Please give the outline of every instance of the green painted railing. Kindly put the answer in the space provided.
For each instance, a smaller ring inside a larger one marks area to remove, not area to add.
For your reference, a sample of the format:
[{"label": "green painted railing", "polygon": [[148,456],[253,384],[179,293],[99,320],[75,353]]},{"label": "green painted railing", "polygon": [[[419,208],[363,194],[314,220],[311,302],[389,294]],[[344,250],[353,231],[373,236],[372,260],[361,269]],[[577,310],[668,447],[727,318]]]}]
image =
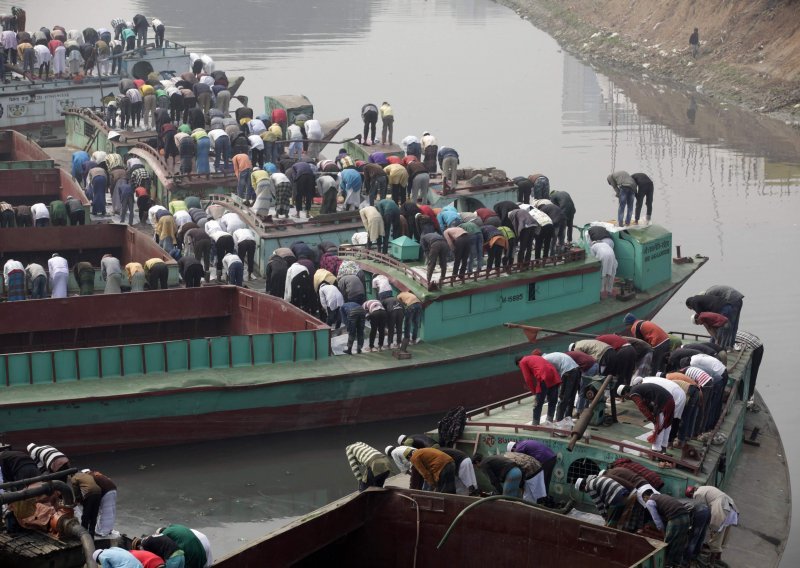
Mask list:
[{"label": "green painted railing", "polygon": [[278,333],[213,337],[138,344],[4,354],[0,355],[0,384],[8,387],[65,382],[214,369],[236,368],[269,365],[277,363],[317,360],[329,357],[329,329]]}]

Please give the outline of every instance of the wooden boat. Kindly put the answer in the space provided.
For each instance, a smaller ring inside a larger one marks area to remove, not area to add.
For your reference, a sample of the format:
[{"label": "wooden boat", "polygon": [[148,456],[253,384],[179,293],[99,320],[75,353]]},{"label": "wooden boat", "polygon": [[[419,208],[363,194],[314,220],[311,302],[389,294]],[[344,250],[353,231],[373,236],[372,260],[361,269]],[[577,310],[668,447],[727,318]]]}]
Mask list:
[{"label": "wooden boat", "polygon": [[[727,565],[740,567],[759,566],[778,566],[788,538],[791,507],[789,472],[781,439],[774,421],[760,397],[756,396],[756,413],[747,409],[747,401],[755,394],[749,392],[752,350],[730,351],[727,365],[729,376],[723,412],[709,441],[690,440],[683,450],[672,450],[674,456],[652,452],[644,438],[650,431],[637,408],[629,401],[616,404],[618,423],[609,423],[610,403],[602,404],[587,430],[571,451],[569,447],[572,432],[531,424],[532,396],[527,392],[468,412],[466,428],[455,446],[469,454],[480,453],[485,456],[505,452],[508,442],[533,438],[549,446],[558,455],[549,488],[551,497],[560,502],[574,500],[585,510],[595,510],[588,495],[575,490],[574,483],[579,478],[598,474],[619,458],[627,458],[658,472],[665,484],[660,491],[683,498],[687,486],[714,485],[726,491],[736,502],[740,515],[740,525],[732,529],[724,557]],[[566,348],[566,342],[575,340],[566,335],[544,337],[547,349]],[[754,478],[762,487],[781,488],[782,497],[772,491],[768,496],[753,489]],[[491,484],[477,471],[482,490],[491,491]],[[666,469],[655,468],[656,459],[673,465]],[[682,333],[690,341],[709,339]],[[763,535],[763,526],[771,526],[769,538]],[[436,430],[428,433],[437,438]]]},{"label": "wooden boat", "polygon": [[[328,329],[312,317],[294,318],[295,309],[280,300],[245,290],[174,290],[116,296],[112,310],[100,296],[41,301],[3,306],[5,345],[24,345],[41,330],[32,314],[78,305],[70,319],[47,317],[89,337],[102,338],[101,342],[73,346],[89,349],[91,361],[114,361],[114,365],[99,364],[96,373],[84,378],[82,361],[62,340],[50,345],[45,333],[29,351],[0,354],[0,417],[4,441],[18,443],[31,439],[46,439],[64,451],[76,452],[211,439],[382,420],[441,412],[457,404],[471,407],[517,394],[521,385],[513,356],[531,349],[517,331],[502,326],[508,320],[547,327],[596,332],[621,331],[623,314],[632,310],[644,317],[653,316],[705,260],[673,265],[669,256],[647,255],[652,246],[671,246],[671,234],[656,226],[618,232],[614,237],[627,242],[639,265],[661,278],[648,280],[631,301],[600,300],[600,265],[579,249],[505,272],[483,270],[466,281],[450,278],[434,291],[417,268],[366,250],[342,251],[342,255],[359,262],[366,274],[369,295],[372,274],[387,274],[398,290],[413,291],[424,303],[424,320],[420,334],[423,342],[410,348],[412,358],[396,359],[388,352],[329,358]],[[237,298],[226,302],[195,294],[229,294]],[[171,332],[170,319],[180,319],[181,335]],[[243,319],[258,327],[236,327],[229,323]],[[312,329],[313,344],[297,342]],[[227,322],[208,329],[208,318]],[[17,310],[33,310],[28,317],[15,316]],[[223,302],[227,307],[221,314],[212,308]],[[132,337],[149,347],[130,346]],[[263,305],[272,306],[266,314],[255,309]]]},{"label": "wooden boat", "polygon": [[215,568],[255,568],[263,566],[267,558],[271,566],[292,567],[335,565],[358,567],[383,566],[387,567],[416,566],[420,567],[461,566],[568,567],[572,566],[657,568],[664,565],[664,544],[644,537],[606,528],[518,502],[484,500],[478,507],[476,498],[394,488],[374,489],[352,494],[317,510],[270,534],[241,550],[217,561]]},{"label": "wooden boat", "polygon": [[190,59],[187,47],[172,41],[165,41],[163,47],[156,49],[153,44],[123,53],[119,56],[122,68],[120,74],[106,77],[82,77],[78,79],[63,79],[31,80],[23,76],[20,69],[12,69],[17,72],[10,83],[0,84],[0,128],[12,128],[25,134],[43,146],[56,146],[65,144],[65,135],[63,111],[70,108],[101,107],[104,97],[116,90],[119,80],[125,77],[146,78],[149,73],[156,72],[166,77],[179,74],[190,69]]}]

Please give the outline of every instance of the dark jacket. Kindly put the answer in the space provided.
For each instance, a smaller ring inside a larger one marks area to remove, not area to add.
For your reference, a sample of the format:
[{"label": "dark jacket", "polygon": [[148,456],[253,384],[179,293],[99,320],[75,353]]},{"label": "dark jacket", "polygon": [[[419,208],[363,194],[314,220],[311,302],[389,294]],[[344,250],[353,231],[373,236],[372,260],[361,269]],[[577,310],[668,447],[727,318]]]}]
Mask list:
[{"label": "dark jacket", "polygon": [[497,494],[503,494],[503,483],[510,470],[518,466],[512,461],[502,456],[494,455],[483,458],[479,466],[481,470],[489,479]]},{"label": "dark jacket", "polygon": [[646,174],[642,173],[635,173],[631,176],[637,184],[637,194],[649,193],[653,191],[653,183],[651,179]]},{"label": "dark jacket", "polygon": [[365,295],[365,289],[361,280],[355,275],[350,274],[348,275],[340,276],[338,279],[337,285],[344,298],[345,302],[349,302],[352,301],[360,295]]},{"label": "dark jacket", "polygon": [[574,217],[576,210],[574,203],[569,193],[564,191],[551,191],[549,197],[550,201],[559,206],[566,217]]},{"label": "dark jacket", "polygon": [[265,272],[266,288],[266,293],[283,299],[285,291],[285,283],[288,266],[285,260],[279,256],[273,255],[269,261]]},{"label": "dark jacket", "polygon": [[508,213],[513,210],[519,209],[519,206],[515,203],[511,201],[501,201],[494,205],[493,209],[497,215],[504,224],[508,221]]}]

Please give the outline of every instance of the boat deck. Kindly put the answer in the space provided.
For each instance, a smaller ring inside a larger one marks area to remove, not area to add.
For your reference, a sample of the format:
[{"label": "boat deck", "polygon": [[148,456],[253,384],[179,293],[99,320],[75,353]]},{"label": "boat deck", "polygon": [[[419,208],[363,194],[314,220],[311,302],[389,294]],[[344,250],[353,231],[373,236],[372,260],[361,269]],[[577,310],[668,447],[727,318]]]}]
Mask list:
[{"label": "boat deck", "polygon": [[[514,353],[528,343],[520,331],[499,326],[433,342],[423,342],[409,347],[412,359],[395,359],[390,351],[337,357],[335,366],[329,362],[301,361],[281,366],[281,373],[266,373],[258,367],[203,369],[192,369],[192,373],[170,373],[166,380],[163,374],[153,375],[143,374],[124,381],[83,382],[34,384],[21,388],[6,389],[3,393],[3,405],[36,404],[45,401],[59,401],[98,396],[123,396],[155,391],[169,391],[201,386],[210,386],[214,388],[239,388],[257,385],[287,383],[304,380],[321,380],[336,376],[367,376],[391,369],[406,376],[406,382],[414,380],[414,374],[407,371],[421,367],[434,366],[446,360],[460,360],[484,357],[488,354],[496,356],[498,369],[509,366]],[[635,308],[647,309],[657,296],[678,283],[694,269],[691,265],[677,265],[672,281],[637,295],[635,303],[606,299],[589,307],[538,318],[527,323],[544,327],[560,327],[579,331],[598,332],[621,331],[623,314]],[[541,334],[540,341],[543,349],[563,348],[570,339],[563,336]],[[408,385],[402,385],[384,381],[380,386],[381,391],[388,393],[406,389]],[[597,323],[612,317],[619,325]],[[454,376],[451,383],[457,384],[461,378]]]}]

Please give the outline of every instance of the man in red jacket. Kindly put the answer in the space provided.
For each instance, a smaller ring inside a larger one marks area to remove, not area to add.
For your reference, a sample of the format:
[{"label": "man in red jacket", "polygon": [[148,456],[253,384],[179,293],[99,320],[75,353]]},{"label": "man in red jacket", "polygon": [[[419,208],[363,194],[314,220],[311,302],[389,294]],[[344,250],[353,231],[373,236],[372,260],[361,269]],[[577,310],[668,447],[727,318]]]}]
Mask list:
[{"label": "man in red jacket", "polygon": [[539,425],[544,402],[547,401],[547,412],[546,425],[552,425],[557,404],[559,388],[561,379],[556,369],[549,361],[538,355],[529,355],[524,357],[519,357],[514,361],[521,369],[525,383],[531,392],[536,395],[533,411],[533,426]]},{"label": "man in red jacket", "polygon": [[653,374],[660,371],[664,371],[664,365],[669,351],[670,343],[668,334],[660,327],[651,321],[647,320],[640,320],[632,313],[628,313],[623,320],[626,325],[630,325],[631,335],[632,337],[646,341],[649,345],[653,347],[652,370]]}]

